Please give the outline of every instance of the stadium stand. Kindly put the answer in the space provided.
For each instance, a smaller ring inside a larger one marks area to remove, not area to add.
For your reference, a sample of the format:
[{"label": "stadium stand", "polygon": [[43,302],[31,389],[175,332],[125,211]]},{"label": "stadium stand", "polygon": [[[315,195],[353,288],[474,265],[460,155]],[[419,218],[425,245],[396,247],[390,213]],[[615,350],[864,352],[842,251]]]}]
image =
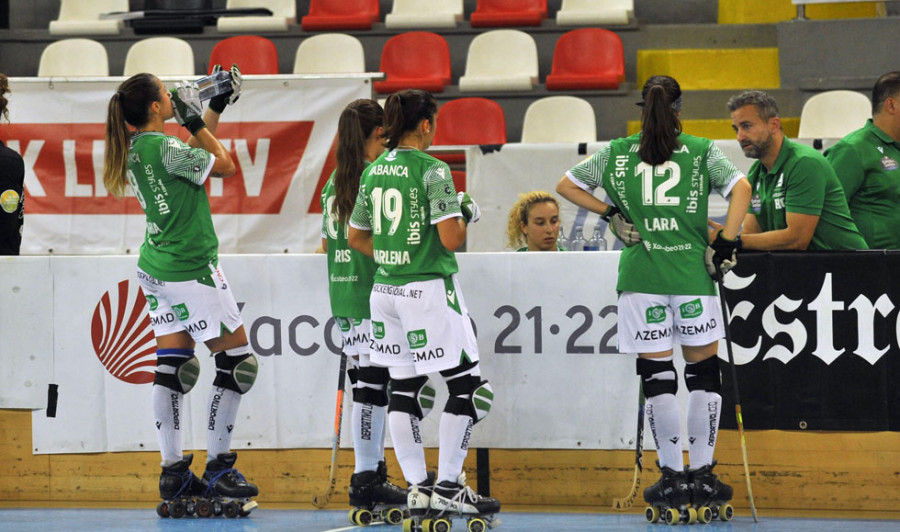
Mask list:
[{"label": "stadium stand", "polygon": [[109,76],[109,63],[107,51],[102,43],[94,40],[83,38],[72,38],[57,41],[47,46],[40,57],[37,76],[83,77],[104,77]]},{"label": "stadium stand", "polygon": [[130,76],[143,72],[151,72],[158,76],[193,76],[195,72],[194,54],[190,44],[185,40],[173,37],[150,37],[138,41],[131,45],[126,56],[123,76]]},{"label": "stadium stand", "polygon": [[448,43],[443,37],[435,33],[419,31],[400,33],[389,39],[382,50],[380,71],[385,73],[386,80],[374,82],[374,88],[380,94],[386,94],[409,88],[415,88],[437,93],[443,92],[445,86],[451,83],[451,67]]},{"label": "stadium stand", "polygon": [[271,40],[260,36],[243,35],[227,38],[218,42],[213,49],[210,57],[208,69],[210,73],[214,65],[219,64],[226,68],[233,63],[237,63],[241,70],[242,74],[279,74],[278,54],[276,46]]},{"label": "stadium stand", "polygon": [[365,64],[365,54],[362,44],[357,38],[347,34],[335,33],[326,33],[311,36],[303,40],[297,48],[294,62],[293,73],[298,74],[349,73],[361,73],[366,71]]}]

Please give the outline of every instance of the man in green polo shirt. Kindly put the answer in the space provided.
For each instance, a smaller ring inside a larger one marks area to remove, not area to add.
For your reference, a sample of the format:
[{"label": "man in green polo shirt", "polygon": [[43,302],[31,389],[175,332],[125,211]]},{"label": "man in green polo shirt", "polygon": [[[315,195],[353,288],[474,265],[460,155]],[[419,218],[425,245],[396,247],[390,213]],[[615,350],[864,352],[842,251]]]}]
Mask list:
[{"label": "man in green polo shirt", "polygon": [[873,117],[860,129],[851,133],[825,152],[825,156],[834,169],[846,195],[852,217],[870,248],[885,249],[900,249],[900,164],[900,70],[882,75],[877,81],[872,92]]},{"label": "man in green polo shirt", "polygon": [[776,101],[763,91],[748,91],[731,98],[727,104],[738,141],[747,157],[756,159],[747,175],[753,189],[751,204],[744,221],[741,237],[744,249],[767,250],[844,250],[869,249],[851,217],[843,191],[834,171],[822,155],[813,148],[793,142],[784,136]]}]

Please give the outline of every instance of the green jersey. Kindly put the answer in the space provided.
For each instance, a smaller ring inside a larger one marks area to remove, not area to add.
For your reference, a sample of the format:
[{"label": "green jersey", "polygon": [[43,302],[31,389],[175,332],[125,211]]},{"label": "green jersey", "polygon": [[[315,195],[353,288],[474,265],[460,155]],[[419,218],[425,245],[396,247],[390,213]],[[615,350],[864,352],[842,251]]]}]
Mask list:
[{"label": "green jersey", "polygon": [[708,242],[708,197],[710,190],[715,190],[725,197],[742,174],[711,140],[681,133],[678,137],[679,145],[667,162],[654,166],[643,162],[638,153],[640,138],[639,134],[616,140],[567,172],[567,176],[586,190],[602,186],[612,200],[637,227],[642,237],[642,245],[626,247],[621,252],[617,287],[619,291],[674,295],[716,295],[714,284],[707,272],[704,257]]},{"label": "green jersey", "polygon": [[831,164],[843,188],[853,220],[870,248],[877,249],[900,249],[900,162],[900,144],[875,125],[870,119],[864,127],[846,136],[838,143],[825,151],[825,157]]},{"label": "green jersey", "polygon": [[147,132],[132,135],[128,159],[127,177],[135,195],[145,213],[147,226],[138,264],[141,269],[160,280],[173,282],[199,279],[210,274],[209,264],[217,264],[218,241],[214,228],[204,183],[216,159],[206,150],[191,147],[178,138],[155,132]]},{"label": "green jersey", "polygon": [[809,250],[846,250],[869,249],[851,217],[843,190],[832,168],[822,155],[811,147],[796,143],[785,137],[781,149],[772,169],[767,171],[760,161],[753,162],[747,177],[754,191],[749,212],[755,216],[763,232],[787,228],[786,217],[787,212],[820,216],[812,239],[808,247]]},{"label": "green jersey", "polygon": [[338,317],[365,319],[370,318],[369,298],[374,281],[375,265],[373,259],[349,247],[347,239],[347,224],[339,224],[337,218],[332,212],[335,196],[334,171],[322,191],[321,200],[323,215],[322,235],[327,241],[327,251],[330,301],[333,316]]},{"label": "green jersey", "polygon": [[459,270],[455,255],[444,247],[439,237],[436,224],[449,218],[462,216],[450,170],[446,164],[416,149],[394,149],[383,154],[366,169],[361,179],[360,190],[350,222],[353,227],[372,232],[375,262],[378,266],[374,282],[396,285],[450,276]]}]

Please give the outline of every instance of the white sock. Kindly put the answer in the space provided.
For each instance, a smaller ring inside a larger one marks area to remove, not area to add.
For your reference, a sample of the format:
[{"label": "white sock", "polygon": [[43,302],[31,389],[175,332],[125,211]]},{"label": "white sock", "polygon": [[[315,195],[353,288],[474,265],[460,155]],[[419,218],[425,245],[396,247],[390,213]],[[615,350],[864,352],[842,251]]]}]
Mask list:
[{"label": "white sock", "polygon": [[421,430],[419,424],[419,420],[416,416],[402,412],[395,411],[388,414],[388,419],[393,443],[396,456],[406,481],[412,484],[420,484],[427,479],[424,448],[421,437]]},{"label": "white sock", "polygon": [[241,395],[237,392],[223,387],[213,387],[209,394],[208,403],[207,432],[207,449],[208,453],[207,464],[219,455],[229,453],[233,429],[241,399]]},{"label": "white sock", "polygon": [[473,420],[470,416],[464,415],[449,414],[445,412],[441,416],[439,432],[439,464],[437,482],[448,481],[456,483],[463,468],[463,464],[468,452],[468,443],[472,432]]},{"label": "white sock", "polygon": [[366,471],[376,471],[379,461],[384,459],[384,432],[386,407],[380,407],[367,403],[358,403],[354,402],[352,410],[352,424],[355,464],[355,473]]},{"label": "white sock", "polygon": [[152,389],[152,400],[153,410],[162,460],[161,466],[170,466],[179,461],[183,458],[181,423],[183,419],[183,394],[163,386],[153,384]]},{"label": "white sock", "polygon": [[680,412],[675,395],[669,392],[646,399],[646,414],[657,448],[659,460],[661,467],[668,467],[676,471],[682,471],[684,467],[682,450]]},{"label": "white sock", "polygon": [[717,393],[698,390],[690,392],[688,399],[687,414],[687,427],[689,442],[689,455],[690,469],[695,470],[707,465],[711,465],[717,439],[719,423],[721,412],[721,395]]}]

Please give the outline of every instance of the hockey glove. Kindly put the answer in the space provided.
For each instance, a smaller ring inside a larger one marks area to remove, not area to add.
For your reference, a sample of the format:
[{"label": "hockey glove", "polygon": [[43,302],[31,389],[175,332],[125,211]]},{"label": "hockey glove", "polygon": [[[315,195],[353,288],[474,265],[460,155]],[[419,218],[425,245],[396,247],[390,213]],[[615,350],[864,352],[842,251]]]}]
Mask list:
[{"label": "hockey glove", "polygon": [[465,192],[458,192],[458,199],[462,213],[467,223],[473,223],[479,221],[481,212],[479,207],[471,197]]},{"label": "hockey glove", "polygon": [[635,225],[628,221],[617,206],[610,204],[609,208],[602,218],[608,222],[610,229],[616,237],[628,247],[638,244],[643,240]]},{"label": "hockey glove", "polygon": [[196,135],[198,131],[206,126],[202,118],[202,107],[199,98],[199,91],[187,81],[180,83],[176,83],[175,88],[171,89],[171,97],[175,115],[177,122],[189,130],[192,135]]},{"label": "hockey glove", "polygon": [[[233,64],[230,71],[231,77],[231,91],[218,95],[210,99],[209,108],[220,115],[227,105],[232,105],[239,99],[241,92],[242,76],[237,64]],[[213,68],[213,75],[221,71],[221,65],[216,64]]]},{"label": "hockey glove", "polygon": [[707,270],[709,274],[714,280],[719,281],[723,279],[725,274],[733,268],[737,262],[737,253],[741,248],[741,241],[739,236],[734,240],[725,239],[722,235],[722,231],[718,231],[715,239],[708,247],[705,254],[705,261]]}]

